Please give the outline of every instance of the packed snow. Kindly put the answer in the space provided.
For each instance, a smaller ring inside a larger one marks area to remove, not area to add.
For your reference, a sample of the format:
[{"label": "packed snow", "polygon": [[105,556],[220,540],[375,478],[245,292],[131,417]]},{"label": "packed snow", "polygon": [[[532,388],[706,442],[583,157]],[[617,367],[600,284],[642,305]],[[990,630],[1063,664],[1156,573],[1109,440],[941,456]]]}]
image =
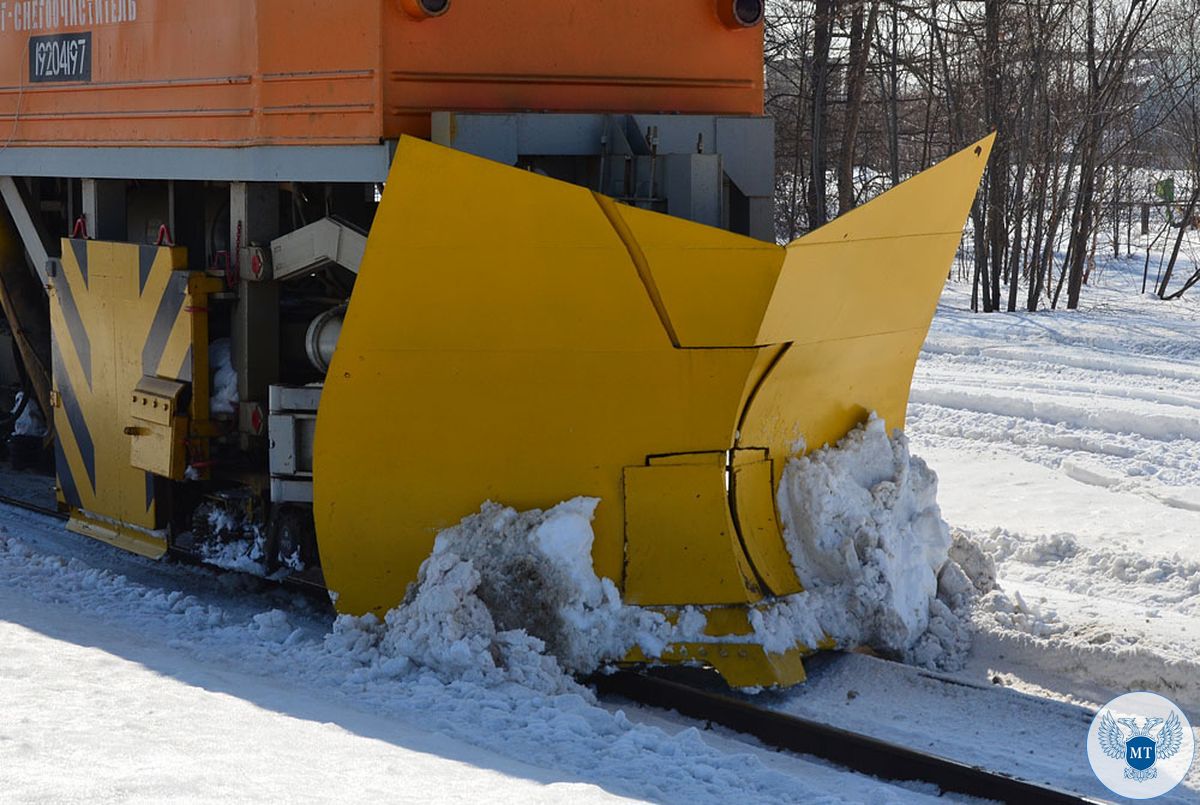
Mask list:
[{"label": "packed snow", "polygon": [[[1166,695],[1185,708],[1200,708],[1200,575],[1196,547],[1200,532],[1200,305],[1193,293],[1171,303],[1140,293],[1142,259],[1109,259],[1096,274],[1079,311],[977,316],[964,311],[968,288],[949,286],[915,377],[908,428],[914,447],[937,468],[942,479],[940,502],[949,522],[994,559],[1001,591],[984,598],[977,619],[977,663],[987,658],[1007,683],[1053,690],[1096,703],[1115,690],[1146,689]],[[1025,666],[1009,670],[1000,656]]]},{"label": "packed snow", "polygon": [[[785,468],[777,497],[786,543],[805,592],[791,598],[781,608],[774,631],[787,635],[786,626],[806,625],[815,620],[823,634],[842,647],[868,646],[891,656],[932,668],[959,669],[971,640],[965,609],[972,599],[964,572],[948,557],[952,539],[936,502],[937,478],[924,461],[911,455],[903,433],[890,438],[883,421],[874,416],[836,445],[791,460]],[[811,630],[793,635],[808,646],[816,645]]]},{"label": "packed snow", "polygon": [[[1200,496],[1200,297],[1193,291],[1171,303],[1140,293],[1145,257],[1102,258],[1077,311],[977,315],[968,312],[969,286],[949,283],[915,375],[906,430],[914,449],[939,470],[939,503],[957,539],[981,552],[994,569],[982,567],[975,577],[995,576],[995,587],[983,591],[973,612],[974,646],[964,671],[967,677],[1033,695],[1078,703],[1091,710],[1120,693],[1143,689],[1167,696],[1192,715],[1200,711]],[[1181,801],[1200,798],[1200,771],[1193,769]]]}]

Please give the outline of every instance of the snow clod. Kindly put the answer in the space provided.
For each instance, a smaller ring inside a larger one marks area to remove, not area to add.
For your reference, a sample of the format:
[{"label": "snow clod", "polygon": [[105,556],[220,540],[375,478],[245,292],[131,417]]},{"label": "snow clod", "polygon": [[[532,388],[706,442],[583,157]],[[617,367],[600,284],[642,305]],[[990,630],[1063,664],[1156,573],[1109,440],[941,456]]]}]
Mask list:
[{"label": "snow clod", "polygon": [[660,650],[669,625],[661,614],[623,605],[614,583],[597,577],[591,566],[592,520],[598,499],[577,498],[549,509],[521,512],[490,502],[458,525],[441,532],[402,604],[387,615],[382,630],[377,623],[342,619],[330,641],[360,656],[372,649],[398,673],[424,668],[444,679],[461,679],[489,685],[516,683],[546,694],[580,692],[568,673],[587,673],[626,655],[635,644],[652,654]]},{"label": "snow clod", "polygon": [[810,613],[800,632],[811,631],[811,620],[840,646],[867,645],[883,653],[931,668],[950,670],[960,668],[970,644],[969,620],[963,610],[969,597],[963,569],[946,570],[952,539],[936,503],[937,477],[922,460],[910,454],[907,439],[899,433],[889,438],[882,420],[873,415],[865,424],[850,433],[834,449],[827,448],[791,460],[784,471],[777,499],[787,545],[805,592],[788,600],[790,610]]}]

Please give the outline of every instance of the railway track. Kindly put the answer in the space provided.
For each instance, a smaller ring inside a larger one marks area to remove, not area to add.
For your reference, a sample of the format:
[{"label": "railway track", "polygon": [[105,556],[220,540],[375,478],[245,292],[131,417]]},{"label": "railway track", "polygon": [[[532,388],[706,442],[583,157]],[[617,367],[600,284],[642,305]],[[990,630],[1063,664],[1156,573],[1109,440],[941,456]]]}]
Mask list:
[{"label": "railway track", "polygon": [[64,521],[69,518],[66,514],[57,510],[7,495],[0,494],[0,504],[6,505],[47,516]]},{"label": "railway track", "polygon": [[1102,801],[1047,786],[1033,783],[940,756],[915,751],[909,748],[807,719],[770,710],[733,695],[705,690],[689,684],[640,673],[624,671],[594,678],[590,681],[602,695],[625,698],[651,707],[676,711],[685,716],[719,725],[739,733],[751,736],[774,748],[815,756],[867,775],[890,780],[929,782],[943,791],[1010,803],[1044,803],[1048,805],[1076,805],[1098,803]]},{"label": "railway track", "polygon": [[[265,584],[278,585],[307,595],[324,604],[329,605],[328,594],[318,568],[314,572],[298,575],[294,574],[277,580],[273,580],[247,573]],[[67,513],[20,498],[0,493],[0,504],[54,518],[65,523],[70,518]],[[170,557],[185,564],[220,572],[246,573],[245,571],[225,570],[209,562],[198,552],[172,547],[169,552]]]}]

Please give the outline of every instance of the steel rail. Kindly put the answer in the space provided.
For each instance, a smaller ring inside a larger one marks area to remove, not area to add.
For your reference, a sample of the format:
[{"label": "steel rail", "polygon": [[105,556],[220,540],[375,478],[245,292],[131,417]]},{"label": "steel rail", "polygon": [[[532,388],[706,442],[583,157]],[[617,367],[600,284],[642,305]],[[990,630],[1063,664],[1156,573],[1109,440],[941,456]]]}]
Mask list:
[{"label": "steel rail", "polygon": [[890,780],[928,782],[944,791],[1011,803],[1044,803],[1048,805],[1091,805],[1102,801],[984,769],[937,755],[924,753],[868,736],[807,719],[774,711],[728,694],[708,691],[675,681],[630,671],[622,671],[609,675],[597,675],[590,680],[599,693],[622,697],[659,709],[674,710],[687,717],[710,722],[753,737],[774,748],[815,756],[867,775]]},{"label": "steel rail", "polygon": [[28,501],[2,494],[0,494],[0,504],[22,509],[28,511],[64,521],[68,519],[68,515],[55,509],[48,508]]}]

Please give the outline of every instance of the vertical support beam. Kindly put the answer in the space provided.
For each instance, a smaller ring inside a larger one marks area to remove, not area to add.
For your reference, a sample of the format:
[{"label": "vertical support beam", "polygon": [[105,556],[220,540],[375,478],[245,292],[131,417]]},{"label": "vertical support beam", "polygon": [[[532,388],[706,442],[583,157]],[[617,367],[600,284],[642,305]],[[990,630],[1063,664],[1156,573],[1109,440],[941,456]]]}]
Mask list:
[{"label": "vertical support beam", "polygon": [[775,202],[773,198],[769,197],[749,197],[748,201],[749,209],[749,221],[747,234],[751,237],[770,243],[776,242],[775,219]]},{"label": "vertical support beam", "polygon": [[65,187],[66,213],[68,226],[72,226],[77,218],[78,214],[76,207],[74,189],[75,178],[67,178],[63,180]]},{"label": "vertical support beam", "polygon": [[671,215],[715,227],[727,225],[723,201],[724,191],[723,180],[724,174],[720,154],[670,154],[660,158],[664,166],[664,182],[668,203],[667,212]]},{"label": "vertical support beam", "polygon": [[123,242],[129,240],[127,223],[126,184],[124,180],[108,180],[82,179],[82,205],[89,236],[93,239]]},{"label": "vertical support beam", "polygon": [[[247,280],[243,278],[238,285],[238,299],[234,307],[231,335],[234,364],[238,374],[239,395],[243,402],[266,403],[270,384],[278,382],[280,367],[279,325],[279,291],[277,283]],[[279,190],[277,184],[234,182],[230,186],[230,242],[237,252],[236,259],[244,277],[249,274],[251,244],[267,244],[279,234]]]},{"label": "vertical support beam", "polygon": [[37,226],[30,213],[24,197],[16,181],[12,177],[2,176],[0,180],[0,194],[18,233],[28,259],[37,273],[43,286],[48,283],[46,264],[48,259],[48,253]]},{"label": "vertical support beam", "polygon": [[176,189],[174,180],[168,180],[167,185],[168,202],[167,227],[172,236],[175,237],[176,229]]}]

